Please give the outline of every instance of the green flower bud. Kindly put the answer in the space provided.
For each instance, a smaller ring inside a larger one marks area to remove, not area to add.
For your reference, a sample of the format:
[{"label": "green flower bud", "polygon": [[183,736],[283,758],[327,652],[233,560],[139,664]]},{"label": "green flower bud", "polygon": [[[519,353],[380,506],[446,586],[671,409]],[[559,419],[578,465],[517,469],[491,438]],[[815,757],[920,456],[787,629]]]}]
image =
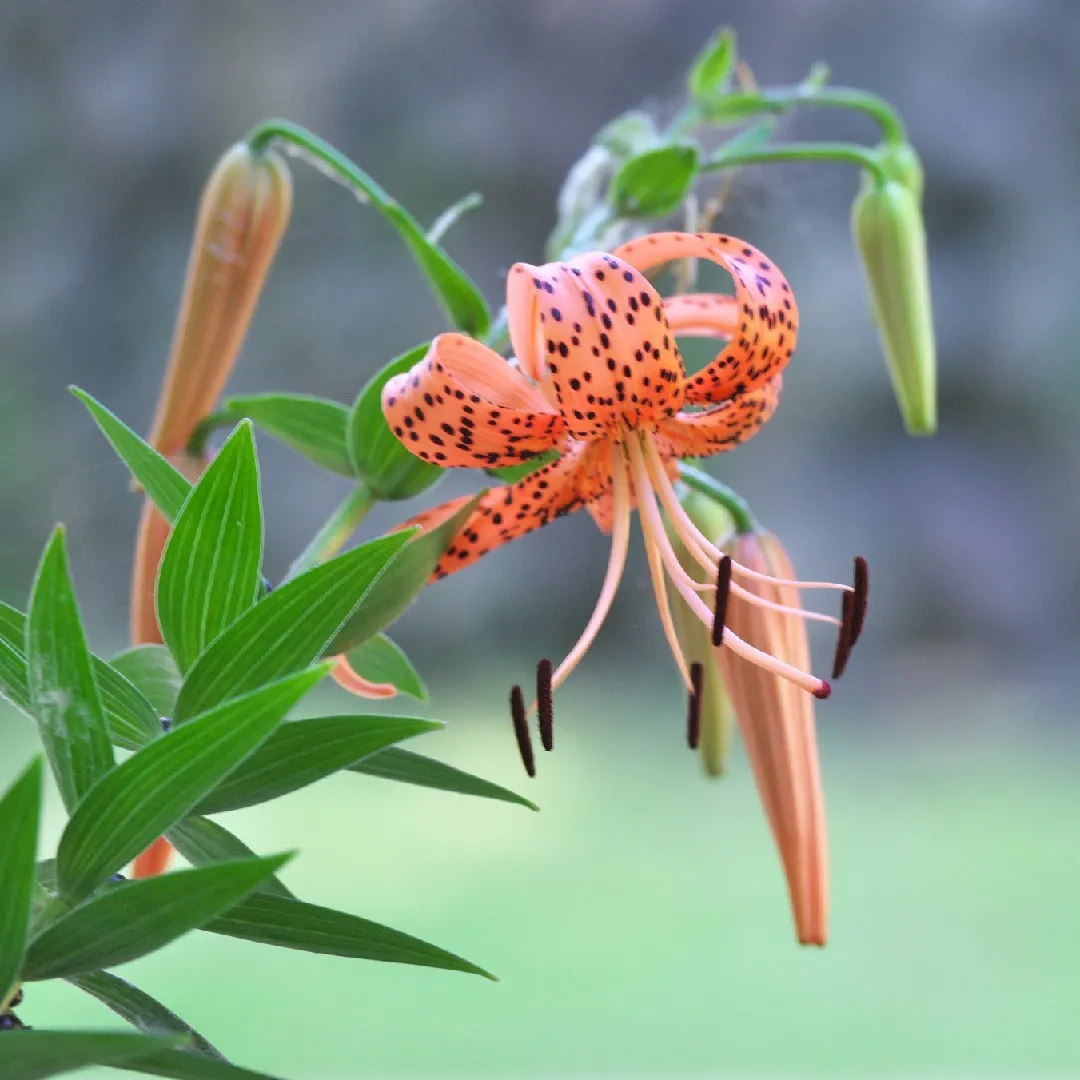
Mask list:
[{"label": "green flower bud", "polygon": [[[669,582],[667,586],[673,621],[678,639],[688,663],[701,663],[703,675],[700,714],[701,721],[699,749],[705,773],[712,777],[721,777],[725,771],[735,720],[734,712],[723,682],[716,651],[711,644],[711,632],[693,612],[679,593]],[[713,542],[722,542],[733,534],[733,519],[727,510],[707,495],[689,489],[681,493],[682,505],[698,529]],[[690,555],[668,521],[667,530],[681,565],[697,581],[707,581],[707,573]]]},{"label": "green flower bud", "polygon": [[852,210],[852,231],[862,259],[870,291],[876,323],[905,427],[910,434],[932,434],[936,428],[936,354],[924,227],[921,209],[922,171],[916,153],[909,147],[889,147],[882,151],[881,161],[888,178],[884,181],[866,173]]}]

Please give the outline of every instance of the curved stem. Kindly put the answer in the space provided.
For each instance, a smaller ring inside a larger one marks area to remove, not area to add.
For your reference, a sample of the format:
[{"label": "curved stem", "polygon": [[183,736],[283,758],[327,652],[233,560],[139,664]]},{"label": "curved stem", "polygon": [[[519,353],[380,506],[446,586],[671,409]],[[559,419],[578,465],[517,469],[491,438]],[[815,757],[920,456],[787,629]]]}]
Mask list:
[{"label": "curved stem", "polygon": [[809,92],[795,90],[792,103],[844,108],[862,112],[872,117],[880,126],[885,140],[893,144],[907,141],[906,130],[902,120],[894,108],[880,96],[858,89],[843,87],[826,87]]},{"label": "curved stem", "polygon": [[370,491],[364,483],[360,481],[339,505],[288,569],[284,580],[289,580],[338,553],[363,519],[372,508],[375,501]]},{"label": "curved stem", "polygon": [[884,184],[888,178],[877,155],[872,151],[854,143],[792,143],[779,146],[732,153],[726,156],[722,147],[713,155],[701,162],[701,173],[751,165],[798,161],[830,161],[854,164],[872,173],[879,182]]},{"label": "curved stem", "polygon": [[712,498],[731,514],[738,535],[761,531],[760,527],[753,515],[747,502],[735,492],[703,471],[685,462],[679,462],[680,478],[690,487]]}]

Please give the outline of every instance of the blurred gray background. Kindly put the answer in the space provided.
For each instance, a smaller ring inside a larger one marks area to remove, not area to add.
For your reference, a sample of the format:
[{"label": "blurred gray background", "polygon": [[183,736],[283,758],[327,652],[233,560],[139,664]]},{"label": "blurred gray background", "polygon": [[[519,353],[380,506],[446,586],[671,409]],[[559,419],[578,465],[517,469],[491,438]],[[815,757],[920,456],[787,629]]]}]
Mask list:
[{"label": "blurred gray background", "polygon": [[[761,246],[785,269],[799,298],[803,328],[779,413],[759,439],[709,467],[744,493],[808,576],[847,577],[852,553],[866,553],[874,575],[870,624],[848,676],[819,714],[833,831],[834,942],[823,955],[800,954],[790,942],[782,884],[741,759],[723,785],[706,784],[681,746],[682,696],[659,629],[640,549],[599,645],[559,698],[560,747],[531,788],[543,815],[343,778],[236,821],[260,848],[304,847],[295,877],[307,894],[435,939],[500,972],[502,986],[191,939],[143,966],[145,982],[248,1064],[309,1077],[386,1074],[1080,1073],[1080,948],[1073,917],[1080,899],[1080,801],[1077,797],[1080,483],[1076,193],[1080,188],[1080,7],[1072,0],[920,0],[902,5],[844,0],[634,0],[516,4],[493,0],[293,3],[6,0],[0,12],[0,597],[23,607],[38,553],[54,521],[67,522],[82,607],[100,652],[124,645],[130,544],[139,507],[122,468],[65,387],[78,382],[138,429],[148,428],[173,324],[200,187],[218,155],[262,117],[281,115],[308,126],[353,156],[424,222],[473,189],[486,204],[454,228],[447,245],[497,305],[509,264],[540,259],[560,181],[598,127],[630,106],[669,112],[690,59],[719,23],[729,22],[761,83],[792,83],[825,59],[836,82],[875,90],[899,107],[927,169],[926,209],[941,365],[941,434],[927,441],[903,436],[869,315],[846,220],[857,177],[842,165],[756,168],[740,174],[723,227]],[[523,788],[502,709],[506,686],[571,645],[594,603],[607,544],[583,514],[518,543],[425,594],[394,631],[431,683],[431,713],[454,723],[424,749]],[[230,391],[299,390],[347,400],[386,359],[443,328],[435,302],[389,228],[344,191],[297,163],[295,214]],[[278,576],[345,489],[263,437],[269,576]],[[47,988],[28,1001],[26,1020],[41,1025],[108,1022],[93,1005]],[[873,138],[869,122],[823,110],[787,121],[789,137]],[[15,772],[35,744],[24,720],[0,711],[0,780]],[[422,501],[379,509],[364,535],[477,482],[455,475]]]}]

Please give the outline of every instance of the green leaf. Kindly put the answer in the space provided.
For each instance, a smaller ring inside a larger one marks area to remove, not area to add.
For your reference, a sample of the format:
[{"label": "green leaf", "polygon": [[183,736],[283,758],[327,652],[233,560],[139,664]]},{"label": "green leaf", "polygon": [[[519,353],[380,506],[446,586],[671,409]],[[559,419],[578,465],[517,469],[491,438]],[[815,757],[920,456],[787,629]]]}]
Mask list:
[{"label": "green leaf", "polygon": [[141,693],[159,716],[171,717],[181,682],[181,677],[174,660],[165,645],[145,644],[135,646],[116,655],[109,662],[112,668],[126,677]]},{"label": "green leaf", "polygon": [[116,1064],[112,1067],[138,1073],[173,1078],[177,1080],[279,1080],[275,1077],[237,1066],[223,1060],[213,1060],[182,1050],[165,1048],[124,1063]]},{"label": "green leaf", "polygon": [[95,1064],[115,1066],[162,1049],[162,1040],[138,1034],[126,1034],[25,1030],[0,1033],[4,1041],[0,1061],[0,1080],[39,1080]]},{"label": "green leaf", "polygon": [[93,397],[77,387],[72,387],[71,392],[85,404],[98,426],[162,515],[171,523],[178,513],[192,486],[188,480],[157,451]]},{"label": "green leaf", "polygon": [[[190,816],[168,829],[166,835],[182,857],[195,866],[255,857],[255,853],[242,841],[216,822],[204,817]],[[276,876],[269,876],[254,891],[290,898],[294,895]]]},{"label": "green leaf", "polygon": [[725,157],[736,157],[761,150],[769,143],[777,125],[776,117],[766,117],[743,130],[717,148],[707,159],[712,167],[722,166]]},{"label": "green leaf", "polygon": [[445,470],[414,455],[393,434],[382,411],[382,391],[386,382],[394,376],[408,371],[426,355],[430,342],[425,342],[394,359],[372,378],[358,396],[349,415],[347,432],[348,450],[354,470],[365,482],[374,496],[381,500],[396,500],[409,498],[430,488],[443,477]]},{"label": "green leaf", "polygon": [[660,140],[659,133],[654,118],[649,114],[639,110],[630,110],[614,118],[594,136],[593,142],[621,159],[629,158],[655,146]]},{"label": "green leaf", "polygon": [[556,450],[550,450],[542,453],[531,459],[514,465],[484,470],[486,474],[506,484],[512,484],[536,471],[545,465],[557,459],[560,452]]},{"label": "green leaf", "polygon": [[276,393],[232,398],[225,402],[224,410],[234,416],[250,418],[256,426],[283,442],[302,456],[318,465],[347,477],[355,476],[347,449],[346,428],[350,413],[347,407],[336,401],[309,395]]},{"label": "green leaf", "polygon": [[59,841],[56,872],[59,891],[68,901],[81,900],[192,810],[212,789],[267,738],[293,705],[328,672],[329,665],[322,665],[293,675],[221,705],[145,746],[103,778],[75,810]]},{"label": "green leaf", "polygon": [[26,981],[36,981],[114,967],[154,952],[231,908],[290,859],[289,854],[268,858],[222,863],[116,884],[50,923],[29,945],[22,976]]},{"label": "green leaf", "polygon": [[281,725],[270,738],[199,804],[195,813],[206,814],[227,811],[268,801],[322,779],[398,741],[442,727],[438,721],[400,717],[343,715],[298,720]]},{"label": "green leaf", "polygon": [[696,102],[708,101],[727,92],[737,57],[736,37],[733,29],[726,27],[718,31],[696,58],[688,75],[688,89],[690,98]]},{"label": "green leaf", "polygon": [[254,603],[261,586],[263,527],[259,487],[259,473],[251,422],[242,420],[199,479],[176,518],[162,554],[156,589],[157,616],[163,637],[182,672],[188,670],[202,650]]},{"label": "green leaf", "polygon": [[[94,655],[92,661],[111,740],[125,749],[136,749],[161,733],[159,714],[154,707],[124,675]],[[0,602],[0,692],[22,711],[34,718],[27,677],[25,657],[26,615]]]},{"label": "green leaf", "polygon": [[433,759],[399,748],[390,748],[379,752],[349,767],[349,771],[400,782],[521,805],[536,811],[540,808],[530,800],[498,785]]},{"label": "green leaf", "polygon": [[439,526],[427,532],[415,535],[402,550],[365,596],[363,602],[340,628],[325,651],[326,655],[345,653],[363,643],[396,620],[413,601],[430,578],[436,565],[455,535],[459,532],[481,497],[481,492]]},{"label": "green leaf", "polygon": [[26,624],[27,674],[33,713],[38,722],[41,738],[67,809],[74,808],[88,789],[115,765],[113,751],[69,573],[63,528],[56,528],[45,550],[33,584]]},{"label": "green leaf", "polygon": [[199,657],[186,676],[177,698],[173,721],[179,725],[220,702],[306,666],[325,653],[328,644],[364,598],[381,573],[410,538],[405,532],[372,540],[295,577],[268,594],[223,632]]},{"label": "green leaf", "polygon": [[5,1011],[3,1004],[18,982],[28,934],[36,874],[36,852],[41,803],[42,767],[40,758],[36,758],[0,799],[0,1014]]},{"label": "green leaf", "polygon": [[190,1052],[217,1060],[224,1060],[223,1056],[202,1036],[181,1018],[141,989],[110,973],[103,971],[89,971],[67,976],[66,981],[94,997],[145,1035],[182,1035],[190,1046]]},{"label": "green leaf", "polygon": [[427,699],[427,691],[420,676],[400,647],[384,634],[377,634],[361,645],[354,648],[347,653],[347,660],[357,674],[371,682],[393,685],[398,691],[423,701]]},{"label": "green leaf", "polygon": [[770,100],[759,92],[737,92],[719,96],[708,101],[699,102],[704,120],[709,123],[719,125],[740,123],[762,113],[781,114],[791,108],[791,101]]},{"label": "green leaf", "polygon": [[494,979],[488,972],[455,955],[411,936],[354,915],[298,901],[259,894],[250,896],[222,916],[205,925],[203,929],[214,933],[277,946],[346,957],[416,965],[468,972]]},{"label": "green leaf", "polygon": [[679,207],[694,183],[698,165],[698,148],[692,143],[680,143],[649,150],[625,162],[613,179],[608,199],[618,214],[624,217],[659,217],[670,213]]}]

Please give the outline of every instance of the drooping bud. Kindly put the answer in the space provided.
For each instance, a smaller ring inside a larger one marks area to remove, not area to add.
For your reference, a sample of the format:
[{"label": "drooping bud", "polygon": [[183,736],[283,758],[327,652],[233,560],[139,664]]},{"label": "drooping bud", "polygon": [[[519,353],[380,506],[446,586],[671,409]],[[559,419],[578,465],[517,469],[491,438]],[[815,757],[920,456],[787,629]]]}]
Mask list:
[{"label": "drooping bud", "polygon": [[[711,640],[711,633],[669,581],[667,588],[675,630],[688,663],[701,665],[701,690],[696,696],[697,718],[697,742],[704,770],[710,777],[719,777],[724,773],[730,748],[734,719],[731,702],[725,690],[723,678]],[[722,543],[732,535],[733,523],[730,514],[713,499],[702,493],[688,489],[681,493],[681,503],[699,530],[713,543]],[[689,553],[669,523],[668,534],[682,566],[696,581],[705,582],[709,575]]]},{"label": "drooping bud", "polygon": [[[197,427],[212,412],[239,354],[269,270],[288,223],[292,205],[292,177],[283,159],[271,151],[256,151],[244,141],[233,146],[217,163],[208,181],[199,206],[185,282],[164,381],[149,441],[193,481],[206,465],[205,457],[186,453]],[[131,599],[131,643],[161,643],[155,611],[154,594],[159,561],[170,531],[167,523],[147,499],[141,517],[135,546]],[[166,870],[172,848],[163,837],[135,860],[134,877],[151,877]]]},{"label": "drooping bud", "polygon": [[163,388],[149,441],[166,456],[183,451],[198,424],[212,411],[237,358],[269,270],[288,223],[292,205],[292,178],[284,160],[272,151],[255,152],[245,141],[235,144],[217,163],[205,188],[198,211],[192,248]]},{"label": "drooping bud", "polygon": [[882,148],[878,155],[887,179],[866,172],[852,211],[852,232],[861,256],[869,288],[876,323],[905,427],[910,434],[931,435],[937,427],[936,377],[936,353],[924,223],[921,209],[922,171],[918,156],[909,145]]},{"label": "drooping bud", "polygon": [[[781,856],[800,943],[822,945],[826,942],[828,911],[827,842],[814,719],[814,697],[802,689],[726,649],[720,649],[718,659],[767,816]],[[727,626],[745,642],[803,669],[809,668],[809,648],[804,621],[797,616],[756,605],[733,591],[727,608]],[[794,581],[794,570],[781,542],[772,534],[761,531],[739,534],[729,547],[734,561],[752,571]],[[799,589],[747,577],[739,579],[744,588],[773,603],[801,609]]]}]

